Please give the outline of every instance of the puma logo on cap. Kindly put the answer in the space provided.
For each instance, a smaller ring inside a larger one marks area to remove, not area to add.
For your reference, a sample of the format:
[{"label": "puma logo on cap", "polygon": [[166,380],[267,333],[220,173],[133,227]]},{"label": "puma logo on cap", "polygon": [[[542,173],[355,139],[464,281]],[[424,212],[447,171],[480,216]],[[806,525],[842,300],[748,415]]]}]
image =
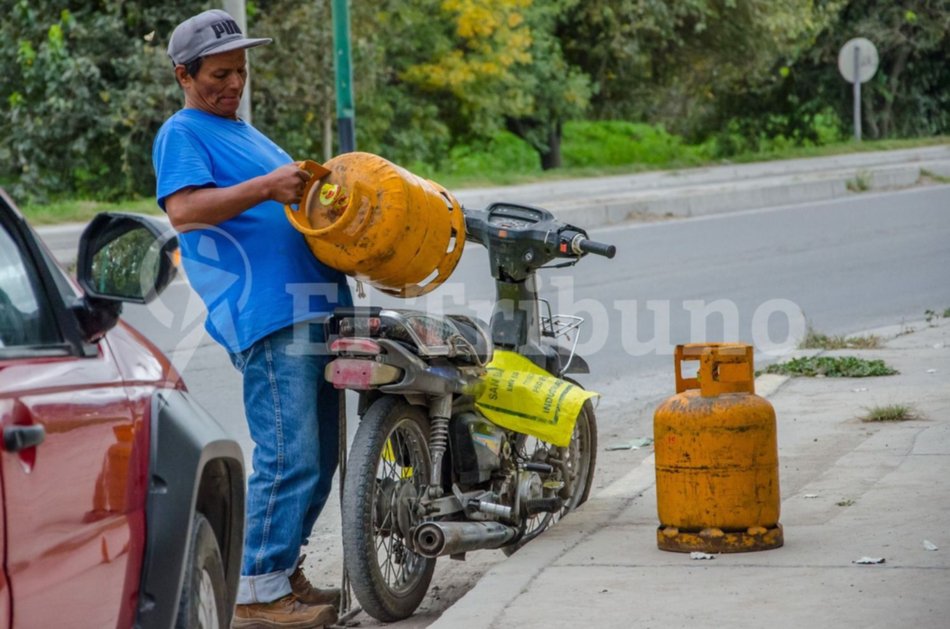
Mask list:
[{"label": "puma logo on cap", "polygon": [[216,39],[220,39],[223,35],[243,34],[235,20],[225,20],[211,24],[211,26],[215,34]]}]

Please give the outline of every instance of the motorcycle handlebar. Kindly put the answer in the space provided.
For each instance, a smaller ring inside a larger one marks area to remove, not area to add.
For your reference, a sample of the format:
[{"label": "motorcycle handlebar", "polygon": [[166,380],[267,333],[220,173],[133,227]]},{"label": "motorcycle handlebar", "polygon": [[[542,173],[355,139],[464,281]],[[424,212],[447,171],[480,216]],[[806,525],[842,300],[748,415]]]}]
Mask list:
[{"label": "motorcycle handlebar", "polygon": [[611,259],[616,255],[616,246],[587,239],[585,234],[577,233],[570,239],[570,246],[573,252],[578,255],[589,253],[599,255]]},{"label": "motorcycle handlebar", "polygon": [[582,252],[600,255],[609,259],[614,258],[617,246],[584,239],[578,245],[578,247]]}]

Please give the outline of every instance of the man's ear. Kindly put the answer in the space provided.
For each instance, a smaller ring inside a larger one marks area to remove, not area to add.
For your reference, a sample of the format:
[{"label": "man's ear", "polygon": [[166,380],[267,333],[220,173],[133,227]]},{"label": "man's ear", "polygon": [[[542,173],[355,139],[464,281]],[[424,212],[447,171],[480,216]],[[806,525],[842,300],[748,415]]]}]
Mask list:
[{"label": "man's ear", "polygon": [[193,77],[188,74],[186,69],[184,65],[179,64],[174,67],[176,79],[181,87],[185,87],[191,83]]}]

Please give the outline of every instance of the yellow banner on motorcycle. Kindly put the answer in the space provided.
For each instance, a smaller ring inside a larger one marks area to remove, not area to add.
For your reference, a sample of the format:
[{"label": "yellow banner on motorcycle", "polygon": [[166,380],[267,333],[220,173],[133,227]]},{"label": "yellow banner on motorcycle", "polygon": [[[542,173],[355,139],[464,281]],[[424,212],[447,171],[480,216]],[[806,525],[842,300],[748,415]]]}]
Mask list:
[{"label": "yellow banner on motorcycle", "polygon": [[475,401],[476,407],[488,420],[504,428],[535,437],[559,447],[565,447],[569,445],[577,419],[585,402],[598,394],[584,389],[550,374],[522,356],[509,351],[495,351],[493,359],[488,366]]}]

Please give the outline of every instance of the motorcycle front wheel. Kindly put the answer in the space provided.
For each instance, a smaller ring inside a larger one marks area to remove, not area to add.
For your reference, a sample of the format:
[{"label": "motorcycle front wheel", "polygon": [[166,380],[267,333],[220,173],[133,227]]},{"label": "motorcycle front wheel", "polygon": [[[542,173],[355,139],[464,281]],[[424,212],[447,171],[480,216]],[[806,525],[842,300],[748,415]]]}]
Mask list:
[{"label": "motorcycle front wheel", "polygon": [[420,604],[430,584],[436,561],[414,553],[406,540],[410,528],[416,524],[410,505],[421,496],[431,476],[431,465],[428,446],[429,429],[427,416],[423,408],[411,405],[400,397],[384,396],[373,403],[362,418],[349,454],[342,502],[344,561],[357,599],[366,613],[383,622],[393,622],[409,617]]},{"label": "motorcycle front wheel", "polygon": [[502,548],[503,552],[509,556],[542,533],[570,511],[578,507],[588,499],[591,488],[596,464],[597,434],[596,421],[592,405],[588,400],[583,406],[576,422],[570,443],[566,448],[560,448],[531,436],[520,434],[515,443],[515,448],[522,459],[547,463],[553,459],[564,462],[564,466],[556,466],[556,472],[550,480],[563,483],[559,493],[564,503],[560,511],[553,513],[543,513],[530,517],[524,524],[524,531],[517,543]]}]

